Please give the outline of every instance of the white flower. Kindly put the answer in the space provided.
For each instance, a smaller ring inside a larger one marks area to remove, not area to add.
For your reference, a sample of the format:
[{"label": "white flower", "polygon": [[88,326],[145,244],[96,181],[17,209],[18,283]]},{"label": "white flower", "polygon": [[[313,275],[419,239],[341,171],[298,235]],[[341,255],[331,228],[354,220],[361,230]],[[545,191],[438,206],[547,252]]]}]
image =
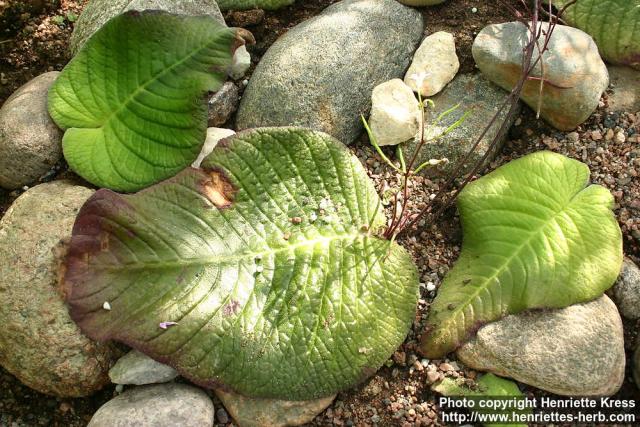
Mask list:
[{"label": "white flower", "polygon": [[425,80],[425,79],[431,74],[425,71],[420,71],[422,72],[412,74],[409,78],[413,80],[416,84],[417,87],[420,88],[422,87]]}]

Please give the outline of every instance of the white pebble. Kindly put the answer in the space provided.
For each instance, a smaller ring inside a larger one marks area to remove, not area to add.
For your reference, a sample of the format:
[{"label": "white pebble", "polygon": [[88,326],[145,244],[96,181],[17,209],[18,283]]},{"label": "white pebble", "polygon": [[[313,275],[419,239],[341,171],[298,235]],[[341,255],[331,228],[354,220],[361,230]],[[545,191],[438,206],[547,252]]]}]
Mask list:
[{"label": "white pebble", "polygon": [[433,282],[428,282],[426,286],[427,291],[434,291],[436,288],[435,284],[431,283]]},{"label": "white pebble", "polygon": [[477,13],[478,9],[475,7],[474,7],[471,9],[472,13]]},{"label": "white pebble", "polygon": [[107,301],[105,301],[102,306],[104,310],[110,311],[111,310],[111,306],[109,302]]}]

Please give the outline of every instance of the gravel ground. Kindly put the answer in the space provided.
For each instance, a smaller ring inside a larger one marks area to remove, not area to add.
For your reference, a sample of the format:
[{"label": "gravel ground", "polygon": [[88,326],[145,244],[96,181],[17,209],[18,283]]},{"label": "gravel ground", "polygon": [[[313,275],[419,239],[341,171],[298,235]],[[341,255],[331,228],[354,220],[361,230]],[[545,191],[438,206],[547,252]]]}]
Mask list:
[{"label": "gravel ground", "polygon": [[[389,366],[383,368],[370,380],[356,389],[340,394],[333,406],[314,421],[314,425],[375,425],[393,426],[441,425],[437,419],[436,395],[430,391],[430,384],[444,376],[474,379],[479,373],[466,367],[452,355],[450,359],[428,360],[421,358],[417,351],[420,335],[431,303],[442,280],[459,255],[462,236],[458,217],[454,208],[449,208],[434,224],[422,224],[417,232],[400,239],[400,243],[412,253],[421,274],[421,297],[414,325],[402,347],[395,353]],[[517,120],[501,153],[485,172],[492,170],[512,160],[536,151],[550,150],[584,162],[590,167],[592,182],[607,187],[616,198],[615,212],[623,232],[625,255],[639,262],[640,220],[640,181],[637,177],[640,172],[640,112],[628,113],[608,113],[606,95],[604,95],[597,112],[574,132],[562,133],[535,119],[534,113],[526,107]],[[392,171],[363,138],[352,150],[367,166],[369,174],[381,191],[398,183]],[[418,177],[415,182],[409,208],[416,211],[423,208],[431,196],[439,190],[440,179],[431,180]],[[633,398],[640,401],[640,392],[633,381],[628,363],[625,384],[614,398]],[[636,342],[639,323],[626,321],[625,326],[625,345],[629,361]],[[545,392],[523,385],[524,392],[532,396],[549,396]],[[387,216],[391,216],[391,209],[387,206]],[[392,157],[392,149],[385,154]]]},{"label": "gravel ground", "polygon": [[[454,359],[426,360],[417,355],[417,345],[428,308],[444,276],[459,255],[462,236],[455,208],[451,207],[432,224],[422,224],[416,232],[399,240],[413,255],[421,275],[421,298],[413,327],[403,345],[371,380],[340,394],[332,406],[314,420],[313,425],[360,426],[376,425],[394,426],[439,425],[434,395],[429,389],[430,384],[443,376],[474,378],[479,374]],[[509,139],[498,158],[490,165],[492,169],[531,152],[545,149],[557,152],[587,163],[592,171],[592,181],[610,189],[616,198],[615,211],[624,235],[625,254],[636,262],[640,261],[640,200],[640,181],[637,177],[640,172],[640,112],[608,113],[606,94],[597,112],[575,132],[561,133],[536,120],[532,112],[526,107],[509,134]],[[19,86],[41,72],[62,68],[68,59],[66,48],[72,25],[68,13],[79,13],[84,1],[62,1],[57,5],[49,5],[42,14],[20,16],[21,23],[12,23],[7,33],[2,33],[4,22],[0,22],[0,103]],[[14,377],[0,369],[0,426],[85,426],[97,408],[114,394],[114,387],[109,387],[92,397],[80,399],[57,399],[37,393],[21,385]],[[424,10],[428,33],[445,30],[455,33],[463,73],[474,69],[469,49],[474,36],[484,25],[510,20],[508,13],[502,8],[477,0],[451,0],[445,4]],[[316,14],[334,0],[300,1],[294,6],[280,11],[227,14],[227,21],[232,25],[250,24],[248,28],[257,36],[258,44],[251,49],[255,59],[259,58],[276,38],[296,23]],[[361,160],[381,192],[397,184],[397,179],[363,137],[352,149]],[[442,183],[440,179],[426,179],[418,177],[413,184],[410,209],[422,209]],[[616,397],[640,399],[640,393],[633,383],[628,370],[627,380]],[[625,328],[628,357],[636,341],[637,324],[626,322]],[[0,217],[19,192],[0,192]],[[540,391],[525,386],[525,393],[539,395]],[[61,174],[69,176],[62,165]],[[217,409],[221,404],[215,399]]]}]

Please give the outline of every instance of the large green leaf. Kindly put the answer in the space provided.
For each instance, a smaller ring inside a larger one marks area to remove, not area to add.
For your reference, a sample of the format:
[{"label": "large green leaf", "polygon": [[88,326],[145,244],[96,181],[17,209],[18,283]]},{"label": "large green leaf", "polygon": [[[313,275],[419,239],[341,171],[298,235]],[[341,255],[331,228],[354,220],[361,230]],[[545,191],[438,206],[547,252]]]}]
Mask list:
[{"label": "large green leaf", "polygon": [[[375,372],[404,339],[415,313],[418,290],[417,272],[408,253],[396,244],[375,236],[386,223],[377,194],[360,163],[341,143],[322,133],[296,128],[273,128],[245,132],[220,142],[203,164],[205,170],[189,169],[171,179],[131,196],[100,189],[82,208],[74,227],[64,283],[72,317],[87,335],[98,340],[116,339],[178,369],[183,375],[204,386],[225,386],[246,396],[301,400],[326,396],[347,387]],[[164,330],[158,326],[163,322],[178,322]],[[107,301],[112,310],[102,309]]]},{"label": "large green leaf", "polygon": [[270,10],[274,10],[285,6],[293,4],[296,0],[218,0],[218,4],[221,10],[225,11],[228,10],[240,10],[258,8]]},{"label": "large green leaf", "polygon": [[[568,7],[562,17],[569,25],[579,28],[592,36],[599,48],[601,55],[609,62],[629,65],[640,70],[640,0],[578,0],[575,4]],[[561,8],[568,4],[570,0],[554,0],[553,3],[556,7]]]},{"label": "large green leaf", "polygon": [[[526,417],[534,412],[528,405],[525,397],[515,382],[490,374],[484,374],[472,387],[458,379],[446,378],[433,386],[433,390],[447,397],[458,397],[470,399],[473,403],[474,409],[470,409],[471,403],[462,406],[480,414],[473,420],[487,427],[495,426],[510,427],[527,427],[528,423],[513,423],[515,417]],[[460,412],[460,409],[454,409],[455,412]]]},{"label": "large green leaf", "polygon": [[612,211],[613,198],[609,191],[599,185],[588,185],[589,171],[585,164],[551,152],[538,152],[511,162],[466,187],[460,195],[458,203],[464,236],[461,256],[444,280],[431,307],[421,346],[426,355],[437,358],[455,349],[483,324],[526,309],[563,307],[597,298],[614,283],[622,264],[622,243],[621,232]]},{"label": "large green leaf", "polygon": [[209,17],[193,17],[173,15],[156,11],[129,12],[112,19],[93,35],[78,54],[65,68],[49,92],[49,112],[57,125],[66,130],[63,140],[63,149],[66,160],[74,171],[95,185],[123,191],[134,191],[174,175],[187,166],[197,157],[206,134],[207,112],[204,94],[221,86],[236,47],[243,42],[235,32]]}]

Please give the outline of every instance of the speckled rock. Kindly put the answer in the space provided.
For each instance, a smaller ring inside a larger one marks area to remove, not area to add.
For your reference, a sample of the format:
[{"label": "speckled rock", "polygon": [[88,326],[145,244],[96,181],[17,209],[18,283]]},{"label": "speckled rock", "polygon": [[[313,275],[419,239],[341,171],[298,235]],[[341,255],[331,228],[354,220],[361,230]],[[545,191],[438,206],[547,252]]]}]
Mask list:
[{"label": "speckled rock", "polygon": [[273,44],[262,58],[252,76],[243,97],[237,116],[237,129],[271,126],[301,126],[323,131],[348,144],[354,141],[362,131],[361,114],[367,116],[370,108],[370,94],[374,87],[393,78],[402,77],[419,42],[423,31],[423,19],[419,11],[402,5],[394,0],[343,0],[328,7],[319,15],[305,21],[288,31]]},{"label": "speckled rock", "polygon": [[208,105],[208,127],[218,127],[226,123],[237,110],[240,101],[239,88],[232,82],[226,82],[222,87],[209,98]]},{"label": "speckled rock", "polygon": [[625,258],[620,274],[613,288],[616,303],[622,315],[626,318],[635,320],[640,318],[640,269],[632,260]]},{"label": "speckled rock", "polygon": [[26,185],[30,185],[47,172],[62,158],[62,149],[61,145],[62,133],[49,116],[47,109],[47,93],[60,72],[48,72],[33,79],[17,90],[4,104],[0,110],[0,187],[8,189],[16,189]]},{"label": "speckled rock", "polygon": [[171,367],[156,361],[136,350],[132,350],[117,361],[115,365],[109,371],[109,376],[112,382],[116,384],[125,384],[142,385],[169,382],[179,376],[178,372]]},{"label": "speckled rock", "polygon": [[625,362],[622,321],[614,303],[605,295],[589,303],[575,305],[562,309],[526,312],[518,315],[511,315],[482,327],[475,337],[461,347],[457,352],[459,359],[466,365],[475,369],[492,372],[559,395],[578,396],[612,395],[617,392],[624,380]]},{"label": "speckled rock", "polygon": [[91,394],[110,382],[107,373],[110,365],[119,355],[111,345],[94,343],[83,335],[70,317],[57,286],[60,243],[70,237],[76,213],[93,191],[64,181],[57,181],[39,185],[27,191],[16,200],[0,221],[0,322],[0,364],[26,385],[43,393],[67,397],[85,396]]},{"label": "speckled rock", "polygon": [[372,93],[372,107],[369,122],[369,126],[378,144],[382,146],[387,145],[396,145],[414,138],[419,129],[420,116],[419,103],[411,89],[399,79],[394,79],[376,86]]},{"label": "speckled rock", "polygon": [[[430,175],[451,172],[460,159],[468,152],[496,112],[508,94],[504,90],[490,82],[479,73],[473,74],[460,74],[441,92],[431,99],[435,104],[435,108],[427,108],[425,116],[426,126],[433,125],[436,118],[442,113],[460,103],[459,108],[447,117],[438,125],[425,132],[426,138],[443,132],[449,126],[457,121],[466,112],[471,112],[462,124],[443,138],[436,141],[425,144],[420,151],[416,166],[432,159],[436,160],[447,159],[445,163],[423,169],[425,175]],[[489,149],[491,141],[498,134],[498,126],[493,126],[484,137],[463,168],[464,172],[470,171],[476,162],[482,159]],[[418,146],[418,139],[405,143],[405,158],[411,158]],[[504,144],[504,136],[490,153],[485,164],[493,160]],[[498,125],[505,119],[507,111],[505,108],[497,120]],[[508,126],[510,127],[519,110],[520,106]]]},{"label": "speckled rock", "polygon": [[171,13],[189,15],[210,15],[219,22],[224,23],[224,19],[215,0],[91,0],[85,7],[75,25],[70,41],[70,49],[73,54],[77,53],[87,40],[110,19],[129,10],[144,10],[148,9],[163,10]]},{"label": "speckled rock", "polygon": [[201,389],[183,384],[169,383],[163,384],[135,387],[124,392],[100,407],[89,422],[88,427],[175,427],[179,426],[198,427],[212,427],[214,423],[214,406],[208,395]]},{"label": "speckled rock", "polygon": [[[544,57],[544,79],[548,82],[544,87],[540,112],[541,117],[557,129],[564,131],[572,130],[585,121],[597,108],[601,96],[609,82],[607,69],[599,54],[597,46],[591,37],[579,29],[559,25],[555,28]],[[521,22],[511,22],[487,26],[478,34],[473,44],[472,53],[477,65],[486,77],[503,88],[511,91],[520,77],[523,52],[529,32]],[[521,99],[533,109],[538,108],[540,81],[530,80],[524,86]],[[538,77],[543,76],[541,67],[539,63],[531,75]],[[547,29],[547,24],[543,24],[543,29]],[[533,60],[537,58],[536,52]]]},{"label": "speckled rock", "polygon": [[310,401],[287,401],[271,399],[263,399],[247,398],[237,394],[216,389],[216,394],[239,427],[280,427],[299,426],[310,422],[333,402],[335,395],[328,397]]},{"label": "speckled rock", "polygon": [[607,110],[612,111],[635,112],[640,111],[640,70],[636,70],[625,66],[609,66],[608,68],[612,92],[608,97],[608,105]]},{"label": "speckled rock", "polygon": [[414,56],[411,64],[404,78],[405,84],[409,86],[413,91],[418,92],[424,97],[433,96],[442,90],[455,76],[459,70],[460,64],[456,53],[455,40],[452,34],[443,31],[439,31],[426,37],[421,43]]}]

